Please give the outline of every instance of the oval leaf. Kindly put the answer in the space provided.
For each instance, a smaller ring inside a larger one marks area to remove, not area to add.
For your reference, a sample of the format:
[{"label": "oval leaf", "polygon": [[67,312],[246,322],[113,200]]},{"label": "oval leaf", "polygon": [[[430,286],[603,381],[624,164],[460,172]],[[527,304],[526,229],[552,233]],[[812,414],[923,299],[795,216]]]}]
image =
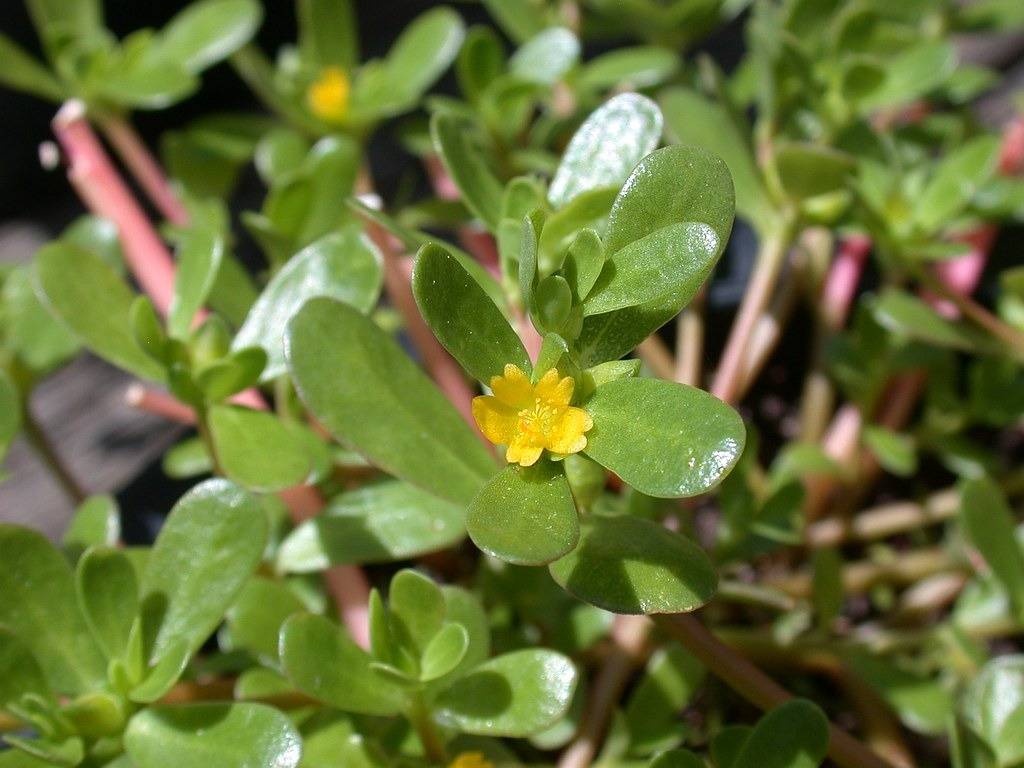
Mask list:
[{"label": "oval leaf", "polygon": [[312,471],[312,458],[300,425],[288,425],[271,413],[234,406],[215,406],[210,409],[208,418],[210,437],[220,466],[227,477],[252,491],[268,492],[280,490],[303,483]]},{"label": "oval leaf", "polygon": [[715,591],[717,578],[713,565],[703,550],[690,540],[651,521],[631,516],[611,517],[594,517],[583,524],[579,547],[549,566],[552,577],[565,589],[586,602],[616,613],[635,614],[674,613],[692,611],[705,603]]},{"label": "oval leaf", "polygon": [[391,338],[366,317],[340,302],[319,298],[309,301],[288,325],[286,353],[300,396],[316,417],[336,438],[352,446],[381,468],[440,497],[468,504],[495,467],[486,449],[448,401]]},{"label": "oval leaf", "polygon": [[467,512],[466,527],[475,544],[490,555],[518,565],[543,565],[557,559],[574,548],[579,540],[579,521],[574,501],[564,474],[556,464],[544,461],[528,469],[509,465],[491,479],[472,502]]},{"label": "oval leaf", "polygon": [[665,498],[687,497],[704,493],[718,484],[730,471],[742,452],[745,441],[745,426],[736,411],[708,393],[692,387],[656,379],[631,378],[610,381],[600,386],[583,406],[591,415],[594,426],[587,434],[586,454],[617,474],[628,484],[645,494]]}]

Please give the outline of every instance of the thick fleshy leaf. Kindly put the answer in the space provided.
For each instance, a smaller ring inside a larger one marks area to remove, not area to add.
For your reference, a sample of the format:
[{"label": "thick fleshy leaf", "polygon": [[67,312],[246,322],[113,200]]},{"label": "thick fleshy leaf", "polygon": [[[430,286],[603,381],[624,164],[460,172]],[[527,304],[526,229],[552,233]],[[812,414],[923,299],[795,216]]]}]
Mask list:
[{"label": "thick fleshy leaf", "polygon": [[486,385],[493,377],[502,375],[505,365],[512,363],[528,374],[533,368],[521,341],[502,313],[460,263],[440,245],[426,245],[418,252],[412,278],[413,292],[422,315],[439,341],[471,375]]},{"label": "thick fleshy leaf", "polygon": [[92,351],[116,366],[147,380],[162,381],[165,375],[161,366],[141,349],[132,334],[128,318],[135,295],[113,269],[104,260],[83,248],[58,241],[44,247],[37,254],[35,264],[35,280],[42,299],[51,312],[62,322]]},{"label": "thick fleshy leaf", "polygon": [[765,231],[771,223],[772,214],[769,199],[756,165],[750,139],[723,106],[692,90],[681,88],[673,88],[663,92],[658,99],[665,116],[666,133],[679,143],[699,145],[722,158],[729,168],[734,183],[737,212],[752,223],[760,231]]},{"label": "thick fleshy leaf", "polygon": [[890,331],[910,339],[941,347],[967,351],[993,351],[994,343],[988,337],[969,326],[943,317],[922,300],[908,293],[895,288],[885,290],[870,303],[871,310],[877,322]]},{"label": "thick fleshy leaf", "polygon": [[564,474],[556,463],[545,461],[531,467],[507,466],[487,483],[470,505],[466,521],[467,529],[475,544],[488,554],[518,565],[543,565],[557,559],[576,546],[579,539],[579,521],[574,501]]},{"label": "thick fleshy leaf", "polygon": [[115,499],[108,495],[96,495],[88,498],[77,508],[62,538],[63,547],[77,547],[84,549],[96,545],[114,546],[121,537],[120,511]]},{"label": "thick fleshy leaf", "polygon": [[178,254],[178,264],[173,296],[168,315],[167,328],[169,334],[181,338],[186,338],[194,317],[203,305],[214,285],[224,257],[225,244],[223,238],[211,228],[197,227],[185,235]]},{"label": "thick fleshy leaf", "polygon": [[742,452],[745,439],[745,426],[736,411],[703,390],[657,379],[628,378],[611,381],[599,386],[584,406],[591,415],[594,425],[587,435],[588,442],[585,452],[596,461],[617,474],[627,483],[647,495],[668,498],[686,497],[701,494],[716,486],[732,468]]},{"label": "thick fleshy leaf", "polygon": [[841,191],[856,167],[852,157],[828,147],[809,143],[784,142],[777,146],[775,152],[775,162],[782,187],[792,197],[799,200]]},{"label": "thick fleshy leaf", "polygon": [[288,619],[282,627],[280,651],[283,668],[297,688],[310,696],[347,712],[375,715],[395,715],[401,711],[404,701],[404,691],[370,669],[371,657],[354,643],[343,629],[324,617],[308,614],[299,614]]},{"label": "thick fleshy leaf", "polygon": [[446,604],[442,590],[432,579],[412,569],[404,569],[393,577],[389,588],[388,603],[392,618],[392,627],[399,642],[416,655],[421,654],[443,625],[446,612]]},{"label": "thick fleshy leaf", "polygon": [[680,60],[675,52],[656,46],[638,46],[617,49],[600,55],[590,60],[583,66],[579,75],[579,82],[582,87],[601,90],[625,84],[632,88],[648,88],[665,81],[680,69]]},{"label": "thick fleshy leaf", "polygon": [[593,517],[582,524],[580,546],[549,566],[552,576],[565,589],[582,600],[615,613],[636,614],[675,613],[691,611],[703,605],[716,590],[717,576],[713,565],[703,550],[687,538],[646,519],[627,515],[618,517]]},{"label": "thick fleshy leaf", "polygon": [[606,186],[620,187],[640,160],[656,148],[662,133],[662,114],[656,103],[636,93],[625,93],[614,97],[588,116],[571,140],[563,155],[548,192],[548,201],[556,208],[560,208],[583,192]]},{"label": "thick fleshy leaf", "polygon": [[794,699],[778,706],[761,718],[732,763],[730,768],[817,768],[825,758],[829,741],[829,723],[822,711],[812,702],[801,699]]},{"label": "thick fleshy leaf", "polygon": [[688,303],[704,283],[715,264],[722,247],[715,232],[703,223],[681,223],[667,226],[620,249],[608,259],[583,305],[584,315],[596,315],[657,300],[667,295],[674,301]]},{"label": "thick fleshy leaf", "polygon": [[306,303],[288,324],[286,348],[289,365],[300,395],[315,416],[334,436],[364,454],[369,460],[392,474],[445,499],[467,504],[494,470],[494,462],[482,444],[446,399],[389,336],[362,314],[340,302],[319,298]]},{"label": "thick fleshy leaf", "polygon": [[150,707],[136,714],[129,723],[124,739],[125,750],[137,768],[167,768],[170,755],[176,768],[210,768],[212,759],[219,768],[297,768],[301,755],[301,740],[294,726],[284,713],[266,704],[241,703],[196,703]]},{"label": "thick fleshy leaf", "polygon": [[571,31],[563,27],[553,27],[541,31],[518,48],[509,61],[510,72],[523,80],[545,85],[552,85],[560,79],[577,63],[580,55],[580,42]]},{"label": "thick fleshy leaf", "polygon": [[433,144],[450,176],[460,192],[464,203],[493,233],[497,229],[501,214],[503,192],[501,183],[489,167],[483,152],[474,141],[474,136],[464,120],[454,114],[436,113],[431,120],[430,128]]},{"label": "thick fleshy leaf", "polygon": [[324,296],[346,302],[362,312],[369,312],[377,302],[383,280],[380,252],[359,227],[351,226],[327,235],[308,246],[293,257],[276,273],[253,306],[232,344],[234,350],[260,345],[266,352],[268,361],[260,380],[269,381],[286,372],[284,353],[284,333],[288,321],[311,297]]},{"label": "thick fleshy leaf", "polygon": [[102,69],[90,74],[90,86],[100,96],[120,105],[141,109],[160,109],[170,106],[194,92],[199,87],[199,78],[187,69],[184,64],[163,54],[159,43],[156,39],[144,40],[140,38],[141,46],[125,46],[107,61]]},{"label": "thick fleshy leaf", "polygon": [[535,733],[551,725],[564,715],[571,701],[577,682],[577,670],[566,656],[547,650],[533,649],[512,652],[483,663],[439,694],[435,703],[438,719],[465,733],[495,736],[521,737]]},{"label": "thick fleshy leaf", "polygon": [[169,22],[160,35],[160,50],[163,55],[178,63],[190,72],[197,73],[225,58],[249,41],[259,26],[262,16],[262,8],[256,0],[202,0],[191,4]]},{"label": "thick fleshy leaf", "polygon": [[299,29],[299,53],[312,70],[334,65],[346,69],[354,67],[359,61],[358,31],[357,20],[351,0],[301,0],[296,4]]},{"label": "thick fleshy leaf", "polygon": [[698,660],[678,645],[672,645],[655,652],[646,668],[645,673],[629,698],[625,711],[625,720],[629,730],[631,750],[639,754],[651,754],[661,749],[668,749],[679,744],[682,737],[678,724],[678,713],[688,705],[697,692],[705,677],[705,670]]},{"label": "thick fleshy leaf", "polygon": [[226,618],[232,647],[246,649],[274,662],[278,658],[280,628],[286,619],[293,614],[304,610],[303,604],[297,595],[283,583],[262,577],[253,577],[243,588],[235,602],[227,611]]},{"label": "thick fleshy leaf", "polygon": [[0,627],[0,710],[5,710],[10,702],[16,702],[25,694],[34,694],[48,701],[55,701],[54,696],[44,673],[32,652],[30,645],[6,629]]},{"label": "thick fleshy leaf", "polygon": [[1009,655],[990,660],[968,685],[960,702],[960,711],[968,727],[984,741],[996,756],[998,765],[1005,766],[1018,765],[1024,758],[1024,655]]},{"label": "thick fleshy leaf", "polygon": [[462,508],[401,481],[385,481],[346,492],[334,497],[316,517],[299,525],[282,543],[278,551],[277,565],[282,571],[303,573],[323,570],[332,565],[355,563],[388,562],[412,558],[451,546],[462,540],[465,534],[465,512]]},{"label": "thick fleshy leaf", "polygon": [[[717,236],[720,249],[724,247],[732,227],[734,204],[732,181],[725,163],[705,150],[694,147],[673,146],[656,150],[642,159],[623,186],[612,208],[604,241],[606,258],[611,258],[617,251],[668,225],[684,222],[705,223]],[[684,286],[664,297],[641,305],[585,318],[578,344],[582,366],[587,367],[620,357],[673,316],[685,305],[687,297]]]},{"label": "thick fleshy leaf", "polygon": [[121,658],[128,645],[129,636],[139,608],[138,584],[135,570],[131,562],[121,551],[105,547],[95,547],[86,551],[77,564],[76,581],[78,599],[85,618],[97,642],[108,658]]},{"label": "thick fleshy leaf", "polygon": [[38,97],[60,102],[65,96],[63,87],[44,66],[25,51],[6,35],[0,34],[0,57],[4,62],[4,66],[0,71],[0,83],[7,87],[28,92]]},{"label": "thick fleshy leaf", "polygon": [[937,88],[944,83],[957,66],[957,54],[952,41],[945,39],[924,39],[887,60],[885,69],[886,77],[882,85],[860,103],[861,109],[872,110],[905,104]]},{"label": "thick fleshy leaf", "polygon": [[702,768],[706,765],[704,761],[694,753],[685,749],[671,749],[657,755],[648,763],[648,768]]},{"label": "thick fleshy leaf", "polygon": [[1019,616],[1024,616],[1024,552],[1015,535],[1017,522],[1002,492],[990,479],[983,478],[966,481],[961,488],[960,522],[969,541],[978,551],[1009,596]]},{"label": "thick fleshy leaf", "polygon": [[954,218],[978,192],[980,187],[995,173],[1000,151],[1000,139],[995,136],[985,135],[972,140],[950,152],[941,162],[915,202],[914,217],[919,226],[926,232],[931,233]]},{"label": "thick fleshy leaf", "polygon": [[65,558],[40,533],[13,525],[0,523],[0,595],[0,624],[30,646],[51,687],[59,693],[78,694],[97,688],[105,679],[105,661],[90,632],[76,602],[73,574]]},{"label": "thick fleshy leaf", "polygon": [[215,406],[210,409],[208,420],[210,436],[217,459],[225,475],[242,486],[252,491],[267,492],[281,490],[304,482],[313,469],[312,458],[302,426],[287,424],[271,413],[234,406]]},{"label": "thick fleshy leaf", "polygon": [[177,643],[183,643],[189,652],[197,650],[215,628],[259,562],[266,544],[267,534],[266,516],[256,499],[228,480],[213,479],[197,485],[178,501],[165,522],[151,551],[141,583],[141,609],[145,654],[150,661],[156,662]]},{"label": "thick fleshy leaf", "polygon": [[17,435],[21,425],[22,400],[21,395],[17,388],[6,371],[0,369],[0,461],[2,461],[11,443]]},{"label": "thick fleshy leaf", "polygon": [[148,669],[143,680],[130,691],[129,696],[131,701],[144,704],[156,702],[167,694],[183,673],[191,656],[191,651],[185,639],[179,638],[169,644],[155,664]]},{"label": "thick fleshy leaf", "polygon": [[464,658],[469,646],[469,636],[467,630],[458,623],[448,623],[432,638],[423,651],[421,662],[420,679],[425,682],[435,680],[454,670]]},{"label": "thick fleshy leaf", "polygon": [[861,652],[844,655],[852,673],[868,685],[876,689],[909,729],[927,735],[937,736],[943,734],[954,711],[954,697],[942,676],[925,674],[906,665],[899,664],[897,658]]},{"label": "thick fleshy leaf", "polygon": [[4,305],[5,347],[26,366],[36,372],[47,372],[76,354],[80,347],[78,339],[44,307],[34,291],[31,268],[27,265],[11,270],[3,280],[0,290],[0,300]]}]

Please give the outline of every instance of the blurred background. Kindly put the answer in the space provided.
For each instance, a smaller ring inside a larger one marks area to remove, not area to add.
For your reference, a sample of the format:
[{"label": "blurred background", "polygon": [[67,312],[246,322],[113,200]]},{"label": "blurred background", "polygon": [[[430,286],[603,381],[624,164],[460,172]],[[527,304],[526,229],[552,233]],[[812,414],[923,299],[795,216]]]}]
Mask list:
[{"label": "blurred background", "polygon": [[[192,483],[175,483],[164,476],[159,461],[160,454],[182,435],[182,428],[129,408],[123,399],[129,377],[87,354],[44,381],[34,394],[32,409],[58,453],[87,492],[114,492],[131,516],[124,522],[127,540],[147,539],[173,501]],[[38,144],[48,139],[53,105],[13,91],[0,90],[0,261],[28,261],[36,249],[84,211],[60,170],[45,171],[39,163]],[[21,438],[4,463],[8,478],[0,484],[0,519],[32,526],[55,538],[60,536],[74,505]],[[151,113],[135,112],[135,122],[149,145],[158,149],[160,134],[210,111],[246,111],[258,109],[256,102],[228,65],[223,64],[204,74],[201,92],[174,108]],[[976,104],[978,118],[990,125],[1000,125],[1012,111],[1011,94],[1024,88],[1024,35],[964,40],[961,56],[1003,70],[1006,76],[999,89]],[[383,54],[410,18],[439,3],[420,0],[356,0],[364,59]],[[711,312],[725,315],[733,310],[745,281],[754,245],[752,233],[737,227],[710,294]],[[425,186],[416,169],[385,124],[369,150],[377,185],[385,196],[408,184]],[[795,344],[781,346],[761,385],[771,390],[751,397],[760,418],[775,421],[784,434],[786,413],[772,410],[783,403],[787,387],[800,385],[786,376],[807,351],[798,338]],[[142,27],[161,27],[184,3],[168,1],[106,0],[106,24],[120,36]],[[296,36],[293,4],[284,0],[264,1],[265,17],[258,39],[263,50],[273,52]],[[696,49],[711,54],[727,72],[741,55],[743,18],[720,30]],[[19,0],[6,0],[0,29],[35,54],[40,50],[27,14]],[[242,179],[235,201],[235,210],[258,207],[264,193],[254,174]],[[990,267],[996,273],[1007,258],[1019,258],[1020,232],[1003,233]],[[455,6],[468,24],[486,21],[486,11],[477,3],[455,2]],[[258,267],[254,245],[240,235],[237,253]],[[599,53],[603,46],[590,45],[585,55]],[[443,91],[451,89],[450,75],[439,87]],[[717,348],[713,337],[708,349]]]}]

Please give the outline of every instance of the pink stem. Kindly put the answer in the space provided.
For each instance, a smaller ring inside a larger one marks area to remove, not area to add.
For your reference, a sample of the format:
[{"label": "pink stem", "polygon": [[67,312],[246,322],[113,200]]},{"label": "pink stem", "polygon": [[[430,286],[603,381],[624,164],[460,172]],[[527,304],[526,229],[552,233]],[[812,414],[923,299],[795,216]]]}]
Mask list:
[{"label": "pink stem", "polygon": [[142,141],[132,126],[121,117],[107,117],[98,121],[103,132],[159,212],[170,222],[178,226],[187,226],[189,218],[186,208],[173,189],[159,163]]},{"label": "pink stem", "polygon": [[117,228],[127,264],[144,292],[150,296],[159,312],[166,316],[172,301],[175,269],[171,255],[110,161],[87,120],[85,104],[78,100],[70,100],[62,106],[51,124],[68,160],[68,178],[90,211],[113,222]]},{"label": "pink stem", "polygon": [[870,236],[855,234],[844,238],[840,243],[822,288],[821,304],[827,322],[832,329],[838,329],[845,325],[863,270],[872,246]]},{"label": "pink stem", "polygon": [[[152,299],[158,311],[166,316],[173,296],[175,269],[173,259],[135,199],[113,166],[87,120],[84,103],[72,99],[60,109],[53,122],[53,129],[68,159],[68,178],[92,213],[112,221],[117,228],[127,264],[144,292]],[[360,570],[348,565],[326,572],[325,577],[354,638],[365,640],[367,636],[366,608],[368,604],[369,588]],[[194,414],[184,415],[181,410],[173,406],[171,398],[150,390],[130,391],[129,399],[135,406],[181,422],[187,418],[194,423]],[[282,494],[295,520],[300,520],[322,508],[323,502],[315,488],[306,485],[287,490]],[[233,400],[264,411],[268,406],[258,391],[253,390],[238,394]]]},{"label": "pink stem", "polygon": [[168,421],[186,425],[194,425],[196,420],[194,411],[190,408],[171,396],[135,381],[126,389],[124,395],[125,400],[128,405],[139,410],[158,416]]}]

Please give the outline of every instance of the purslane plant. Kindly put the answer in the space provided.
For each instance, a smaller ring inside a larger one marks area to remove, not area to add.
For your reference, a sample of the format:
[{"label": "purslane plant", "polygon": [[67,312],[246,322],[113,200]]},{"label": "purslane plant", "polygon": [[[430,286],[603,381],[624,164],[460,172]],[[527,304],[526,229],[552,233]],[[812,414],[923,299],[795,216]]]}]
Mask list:
[{"label": "purslane plant", "polygon": [[[1017,29],[1024,20],[1014,0],[834,3],[829,0],[485,2],[502,34],[440,6],[411,21],[381,60],[361,61],[353,6],[346,0],[296,0],[297,39],[269,62],[251,40],[263,13],[249,0],[200,0],[162,29],[114,41],[94,0],[26,0],[52,73],[5,38],[2,82],[65,103],[53,124],[70,180],[90,212],[23,265],[0,272],[0,452],[22,428],[77,502],[85,496],[29,408],[33,385],[84,348],[139,379],[130,402],[196,429],[163,458],[168,474],[201,480],[173,507],[153,545],[122,542],[116,501],[85,498],[58,548],[29,530],[0,523],[0,768],[71,766],[126,768],[547,765],[782,767],[932,765],[1007,767],[1019,764],[1024,670],[1014,640],[1024,622],[1024,562],[1014,510],[1024,489],[1013,446],[1024,409],[1024,280],[1012,266],[975,297],[999,225],[1024,217],[1024,121],[993,135],[970,114],[970,100],[998,81],[998,73],[957,62],[952,32]],[[129,109],[164,107],[192,93],[202,70],[226,58],[271,114],[211,114],[165,135],[161,147],[170,180],[130,127]],[[434,198],[377,197],[366,145],[391,128],[422,165]],[[755,232],[759,250],[731,329],[716,330],[714,272],[734,232],[734,214]],[[743,11],[746,56],[728,77],[707,57],[684,61],[683,48]],[[158,231],[91,130],[97,126],[166,222]],[[231,193],[249,163],[267,192],[258,210],[235,211]],[[727,337],[713,374],[704,374],[704,338]],[[250,277],[234,254],[254,245],[267,268]],[[427,93],[451,66],[458,94]],[[611,35],[644,43],[590,53]],[[870,264],[880,288],[859,287]],[[676,355],[663,343],[676,319]]]}]

